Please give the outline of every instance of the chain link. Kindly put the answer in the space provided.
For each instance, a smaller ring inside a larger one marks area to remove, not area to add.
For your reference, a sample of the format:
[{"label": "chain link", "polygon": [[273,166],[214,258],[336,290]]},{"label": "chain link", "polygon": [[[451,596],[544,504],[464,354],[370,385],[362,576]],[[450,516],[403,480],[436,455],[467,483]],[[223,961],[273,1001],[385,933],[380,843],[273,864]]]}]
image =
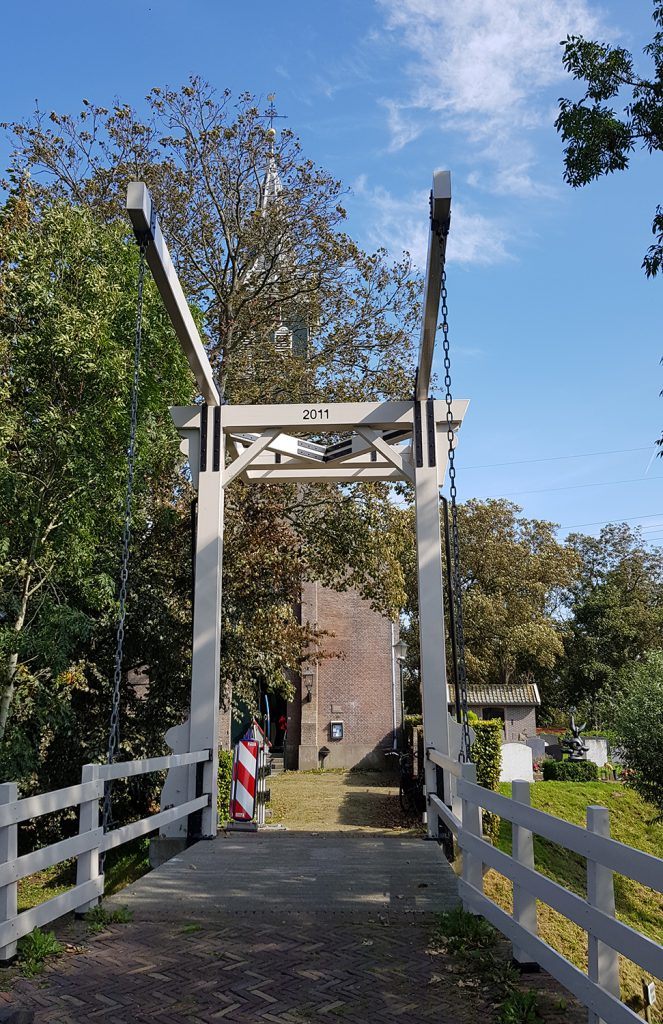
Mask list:
[{"label": "chain link", "polygon": [[442,266],[440,302],[442,332],[443,336],[444,376],[448,454],[449,499],[451,511],[452,553],[452,574],[453,585],[450,600],[454,602],[457,661],[457,684],[458,692],[456,697],[460,704],[462,733],[459,760],[469,761],[471,742],[468,712],[468,702],[464,639],[460,567],[460,558],[455,457],[455,434],[453,426],[452,388],[446,275],[445,261],[446,233],[440,231],[438,235],[441,249]]},{"label": "chain link", "polygon": [[[116,631],[112,703],[107,753],[107,763],[112,764],[116,757],[120,742],[120,721],[121,687],[125,632],[126,607],[131,539],[133,490],[136,454],[136,443],[139,385],[139,373],[142,336],[143,298],[146,262],[145,258],[148,242],[147,238],[139,240],[140,252],[137,291],[137,302],[134,351],[133,378],[131,396],[129,445],[127,451],[127,469],[120,577],[119,610]],[[112,783],[107,781],[104,788],[103,815],[103,831],[107,832],[112,825]]]}]

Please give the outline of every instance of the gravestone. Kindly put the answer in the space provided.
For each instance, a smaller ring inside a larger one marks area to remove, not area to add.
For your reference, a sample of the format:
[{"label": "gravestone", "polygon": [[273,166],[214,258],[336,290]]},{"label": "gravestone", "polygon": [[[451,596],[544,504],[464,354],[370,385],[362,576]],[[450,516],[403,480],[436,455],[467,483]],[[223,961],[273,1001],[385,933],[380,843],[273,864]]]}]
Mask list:
[{"label": "gravestone", "polygon": [[546,744],[544,739],[540,736],[528,737],[525,744],[532,750],[533,759],[540,762],[546,755]]},{"label": "gravestone", "polygon": [[511,782],[515,780],[522,780],[533,782],[533,760],[531,747],[524,743],[505,743],[501,747],[502,759],[500,777],[500,782]]}]

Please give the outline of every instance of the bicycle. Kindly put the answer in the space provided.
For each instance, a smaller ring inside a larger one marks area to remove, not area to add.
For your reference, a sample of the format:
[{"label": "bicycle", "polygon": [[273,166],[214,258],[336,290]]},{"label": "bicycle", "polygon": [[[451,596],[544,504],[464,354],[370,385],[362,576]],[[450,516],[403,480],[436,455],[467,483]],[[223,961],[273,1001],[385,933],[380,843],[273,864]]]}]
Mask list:
[{"label": "bicycle", "polygon": [[426,806],[424,792],[424,782],[423,773],[419,773],[415,776],[413,771],[414,763],[414,756],[412,751],[386,751],[386,757],[398,757],[399,777],[399,802],[403,813],[411,816],[423,813]]}]

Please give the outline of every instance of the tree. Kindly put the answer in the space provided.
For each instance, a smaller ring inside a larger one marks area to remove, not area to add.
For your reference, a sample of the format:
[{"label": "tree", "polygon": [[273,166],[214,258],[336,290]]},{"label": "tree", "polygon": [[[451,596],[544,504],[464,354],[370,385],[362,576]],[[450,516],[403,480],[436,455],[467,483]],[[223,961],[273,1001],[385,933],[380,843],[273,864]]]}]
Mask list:
[{"label": "tree", "polygon": [[[578,36],[569,36],[564,43],[563,65],[574,79],[584,82],[586,90],[580,101],[560,98],[560,113],[554,125],[566,144],[564,179],[574,187],[582,186],[602,176],[628,167],[631,154],[639,143],[650,153],[663,150],[663,0],[653,0],[653,18],[656,30],[651,41],[643,50],[653,63],[652,77],[644,77],[636,72],[632,55],[628,50]],[[658,204],[652,226],[655,242],[647,251],[642,265],[648,278],[655,276],[663,266],[663,207]],[[610,103],[625,96],[627,100],[621,113]]]},{"label": "tree", "polygon": [[[55,194],[87,206],[104,222],[123,221],[127,181],[141,179],[149,186],[189,299],[201,310],[210,357],[222,390],[231,402],[315,400],[323,391],[328,401],[401,396],[411,389],[412,332],[418,319],[417,283],[407,258],[393,265],[382,251],[366,255],[343,230],[343,185],[303,155],[293,132],[284,129],[275,139],[268,133],[255,98],[246,92],[234,100],[229,90],[219,93],[197,76],[179,90],[154,88],[147,97],[151,115],[144,123],[127,104],[107,109],[85,101],[79,116],[37,112],[31,121],[9,125],[16,143],[8,180],[16,181],[29,171],[36,180],[33,187],[48,200]],[[304,360],[279,358],[272,333],[283,324],[311,327]]]},{"label": "tree", "polygon": [[646,547],[639,532],[624,524],[612,524],[603,528],[598,538],[573,533],[566,542],[579,559],[579,571],[568,591],[567,604],[569,617],[565,640],[566,655],[563,667],[567,705],[577,705],[586,702],[589,715],[597,726],[609,725],[609,721],[597,721],[602,705],[613,705],[621,671],[642,659],[648,651],[663,647],[663,551]]},{"label": "tree", "polygon": [[635,773],[627,780],[644,800],[649,801],[658,810],[657,821],[663,821],[663,651],[649,653],[641,662],[630,665],[623,675],[623,689],[616,709],[615,726],[625,763]]},{"label": "tree", "polygon": [[[4,735],[17,685],[23,687],[23,705],[16,721],[25,723],[26,706],[44,707],[60,693],[69,708],[74,689],[84,689],[84,674],[73,664],[100,622],[112,622],[115,610],[115,581],[121,537],[135,309],[136,248],[122,227],[101,225],[86,210],[73,208],[60,200],[36,210],[28,183],[24,183],[0,213],[0,358],[2,365],[0,418],[0,739]],[[140,382],[136,526],[145,529],[151,487],[177,459],[178,440],[165,415],[168,403],[190,400],[193,382],[154,287],[149,282],[145,292],[143,333],[144,353]],[[35,747],[43,746],[49,729],[44,729]]]},{"label": "tree", "polygon": [[[483,501],[473,498],[458,508],[463,609],[467,673],[469,683],[508,683],[521,676],[534,676],[539,679],[555,666],[564,653],[562,624],[555,616],[563,590],[570,585],[576,563],[576,555],[555,540],[555,524],[521,517],[519,507],[504,499]],[[404,522],[401,550],[408,594],[407,615],[408,666],[411,673],[415,672],[418,655],[418,618],[415,549],[412,536],[414,517],[412,508],[402,512]],[[449,679],[454,678],[449,665]]]},{"label": "tree", "polygon": [[[149,117],[144,123],[128,106],[118,105],[111,110],[85,102],[79,118],[54,113],[12,126],[16,145],[8,180],[16,187],[28,179],[37,211],[59,200],[87,209],[97,224],[124,231],[126,185],[129,180],[144,179],[152,192],[188,298],[197,311],[211,361],[225,398],[234,402],[267,402],[396,398],[411,390],[414,327],[418,316],[417,280],[407,258],[392,264],[384,252],[365,254],[343,231],[342,185],[305,157],[291,131],[272,138],[254,99],[245,93],[236,100],[196,78],[180,90],[152,90]],[[394,614],[403,598],[399,565],[382,530],[390,518],[388,486],[248,488],[238,480],[227,493],[222,670],[238,698],[252,703],[259,686],[289,691],[291,670],[297,668],[311,635],[297,624],[294,612],[300,578],[308,574],[339,588],[355,586],[381,610]],[[162,685],[164,702],[187,702],[180,689],[188,667],[182,643],[188,614],[186,499],[175,489],[152,509],[151,527],[136,530],[138,576],[132,577],[135,644],[128,638],[131,667],[149,666],[150,687],[156,695]],[[169,560],[147,550],[151,534],[174,511],[179,527]],[[282,351],[274,332],[285,325],[293,340],[293,353]],[[142,623],[154,625],[163,642],[158,650]],[[172,486],[172,465],[160,482],[166,490]],[[146,721],[142,706],[136,706],[134,722]],[[275,170],[281,187],[271,189]]]}]

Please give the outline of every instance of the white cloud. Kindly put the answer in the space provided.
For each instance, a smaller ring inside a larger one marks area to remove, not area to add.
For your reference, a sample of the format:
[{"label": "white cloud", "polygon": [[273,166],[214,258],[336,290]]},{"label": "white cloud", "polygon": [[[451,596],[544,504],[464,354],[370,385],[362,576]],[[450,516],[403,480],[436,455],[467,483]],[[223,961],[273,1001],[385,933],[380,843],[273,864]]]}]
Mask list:
[{"label": "white cloud", "polygon": [[[396,257],[404,251],[409,252],[415,264],[423,271],[426,265],[428,238],[428,193],[421,191],[402,198],[395,196],[382,186],[369,187],[366,176],[362,175],[354,184],[353,191],[366,205],[370,212],[366,234],[368,243],[376,247],[383,246]],[[469,264],[496,264],[511,258],[507,250],[508,232],[501,221],[467,209],[461,203],[453,201],[452,220],[447,251],[447,261]]]},{"label": "white cloud", "polygon": [[495,191],[521,195],[541,192],[531,175],[535,154],[531,139],[532,129],[551,122],[551,86],[569,80],[562,67],[560,42],[567,34],[606,35],[606,29],[588,0],[376,0],[385,13],[387,27],[415,57],[406,70],[409,82],[408,95],[387,100],[392,149],[402,148],[431,122],[431,112],[444,128],[461,132],[474,151],[493,166],[493,171],[476,182]]}]

